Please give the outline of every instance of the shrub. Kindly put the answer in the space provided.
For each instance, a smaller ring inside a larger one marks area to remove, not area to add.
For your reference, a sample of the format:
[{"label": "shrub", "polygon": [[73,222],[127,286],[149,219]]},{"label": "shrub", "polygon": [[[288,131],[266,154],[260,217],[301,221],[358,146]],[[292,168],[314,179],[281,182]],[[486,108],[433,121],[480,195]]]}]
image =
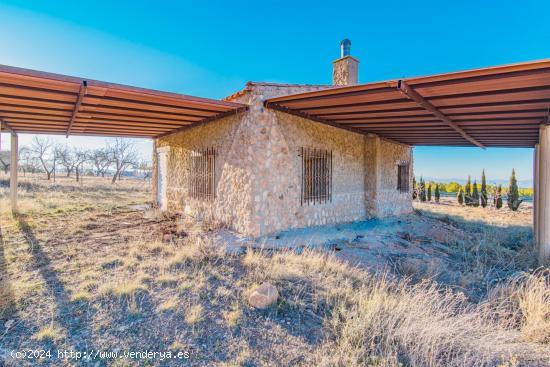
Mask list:
[{"label": "shrub", "polygon": [[494,199],[494,204],[497,210],[501,208],[503,204],[502,199],[502,186],[500,185],[497,186],[496,191]]},{"label": "shrub", "polygon": [[435,202],[438,203],[439,203],[440,199],[440,193],[439,186],[437,183],[435,186],[435,194],[434,192],[435,198]]},{"label": "shrub", "polygon": [[454,192],[458,193],[460,191],[461,187],[457,182],[450,182],[450,183],[446,185],[445,190],[447,192]]},{"label": "shrub", "polygon": [[484,208],[487,206],[487,200],[488,196],[487,195],[487,191],[486,178],[484,168],[482,172],[482,177],[480,197],[481,206]]},{"label": "shrub", "polygon": [[479,199],[479,194],[476,181],[474,179],[473,188],[471,199],[471,205],[478,208],[480,200]]},{"label": "shrub", "polygon": [[515,171],[513,168],[512,173],[512,174],[510,178],[508,192],[507,203],[508,201],[508,206],[512,211],[516,211],[519,207],[519,205],[524,201],[519,199],[519,192],[515,175]]},{"label": "shrub", "polygon": [[432,195],[432,189],[431,182],[428,186],[427,191],[427,201],[431,201]]},{"label": "shrub", "polygon": [[457,199],[459,204],[462,205],[464,204],[464,193],[462,188],[460,188],[457,194]]},{"label": "shrub", "polygon": [[469,175],[468,178],[468,179],[464,189],[464,201],[465,205],[470,206],[472,201],[471,194],[472,194],[471,189],[471,179]]},{"label": "shrub", "polygon": [[422,177],[420,178],[419,189],[419,193],[420,201],[425,202],[426,200],[426,191],[425,184]]}]

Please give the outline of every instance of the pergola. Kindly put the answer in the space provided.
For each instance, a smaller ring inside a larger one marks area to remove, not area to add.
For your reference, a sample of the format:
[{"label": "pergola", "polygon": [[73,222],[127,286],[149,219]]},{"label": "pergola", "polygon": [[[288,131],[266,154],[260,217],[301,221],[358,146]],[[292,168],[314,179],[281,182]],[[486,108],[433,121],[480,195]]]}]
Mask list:
[{"label": "pergola", "polygon": [[428,76],[400,79],[324,90],[272,98],[265,101],[266,107],[363,134],[372,134],[407,145],[500,147],[534,147],[534,226],[541,262],[548,262],[550,257],[550,132],[548,127],[550,106],[550,60],[538,61]]},{"label": "pergola", "polygon": [[19,68],[0,65],[0,131],[6,130],[11,132],[11,164],[10,189],[12,210],[17,211],[18,133],[76,135],[151,138],[169,134],[246,110],[247,106],[242,104],[196,97],[74,77]]},{"label": "pergola", "polygon": [[[534,228],[541,262],[550,261],[550,133],[548,129],[550,105],[550,59],[518,64],[335,88],[268,99],[264,106],[325,124],[367,135],[374,135],[411,146],[425,145],[495,147],[534,147]],[[223,101],[194,97],[5,66],[0,66],[0,128],[11,132],[11,175],[10,186],[12,209],[17,211],[17,132],[73,135],[118,136],[156,138],[247,110],[247,105]]]}]

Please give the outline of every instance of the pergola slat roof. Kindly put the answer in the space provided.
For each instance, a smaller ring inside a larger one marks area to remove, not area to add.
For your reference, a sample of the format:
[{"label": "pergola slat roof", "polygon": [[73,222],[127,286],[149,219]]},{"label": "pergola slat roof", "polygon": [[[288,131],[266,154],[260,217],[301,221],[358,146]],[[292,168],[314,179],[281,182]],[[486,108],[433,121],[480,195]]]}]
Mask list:
[{"label": "pergola slat roof", "polygon": [[219,100],[215,100],[91,80],[0,65],[0,119],[3,123],[2,128],[6,127],[16,132],[29,133],[146,137],[156,137],[210,121],[245,110],[247,105]]},{"label": "pergola slat roof", "polygon": [[550,107],[550,59],[532,62],[450,73],[335,88],[268,99],[265,103],[267,107],[304,117],[320,122],[362,133],[371,133],[409,145],[477,146],[484,147],[533,147],[539,140],[539,124],[548,122]]}]

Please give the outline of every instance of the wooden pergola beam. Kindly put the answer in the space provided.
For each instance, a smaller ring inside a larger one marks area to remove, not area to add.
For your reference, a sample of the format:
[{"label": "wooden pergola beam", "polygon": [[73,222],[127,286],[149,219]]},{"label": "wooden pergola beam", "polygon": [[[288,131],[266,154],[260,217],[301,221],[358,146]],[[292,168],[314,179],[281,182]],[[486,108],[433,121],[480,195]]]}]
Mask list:
[{"label": "wooden pergola beam", "polygon": [[467,140],[479,147],[485,149],[486,147],[481,143],[471,136],[459,126],[449,118],[417,92],[407,84],[403,79],[398,82],[398,89],[406,96],[434,115],[439,119],[455,130]]},{"label": "wooden pergola beam", "polygon": [[1,117],[0,120],[0,131],[5,129],[6,130],[11,132],[15,132],[15,130],[6,122]]},{"label": "wooden pergola beam", "polygon": [[67,129],[66,135],[67,139],[69,137],[70,133],[78,112],[82,103],[82,102],[87,90],[87,81],[83,80],[81,85],[79,91],[78,97],[73,110],[69,125]]}]

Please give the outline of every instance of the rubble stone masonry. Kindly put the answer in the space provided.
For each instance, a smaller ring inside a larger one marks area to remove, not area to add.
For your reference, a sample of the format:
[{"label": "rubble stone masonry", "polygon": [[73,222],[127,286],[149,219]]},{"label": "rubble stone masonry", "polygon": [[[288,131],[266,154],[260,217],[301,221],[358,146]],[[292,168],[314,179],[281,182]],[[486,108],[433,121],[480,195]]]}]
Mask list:
[{"label": "rubble stone masonry", "polygon": [[[177,210],[199,219],[207,219],[247,235],[258,236],[285,229],[339,223],[412,212],[411,193],[400,193],[397,189],[397,164],[401,161],[409,162],[412,181],[412,156],[411,147],[333,127],[264,107],[263,101],[272,97],[318,90],[326,87],[281,85],[258,83],[249,85],[245,94],[241,93],[234,101],[249,104],[248,111],[160,138],[155,141],[155,148],[169,146],[167,170],[169,210]],[[331,150],[333,158],[332,187],[332,201],[320,204],[300,204],[302,162],[299,153],[301,147]],[[211,147],[216,148],[215,186],[217,195],[213,201],[206,202],[189,198],[187,184],[189,156],[192,151]],[[156,154],[153,155],[153,181],[156,185]]]}]

